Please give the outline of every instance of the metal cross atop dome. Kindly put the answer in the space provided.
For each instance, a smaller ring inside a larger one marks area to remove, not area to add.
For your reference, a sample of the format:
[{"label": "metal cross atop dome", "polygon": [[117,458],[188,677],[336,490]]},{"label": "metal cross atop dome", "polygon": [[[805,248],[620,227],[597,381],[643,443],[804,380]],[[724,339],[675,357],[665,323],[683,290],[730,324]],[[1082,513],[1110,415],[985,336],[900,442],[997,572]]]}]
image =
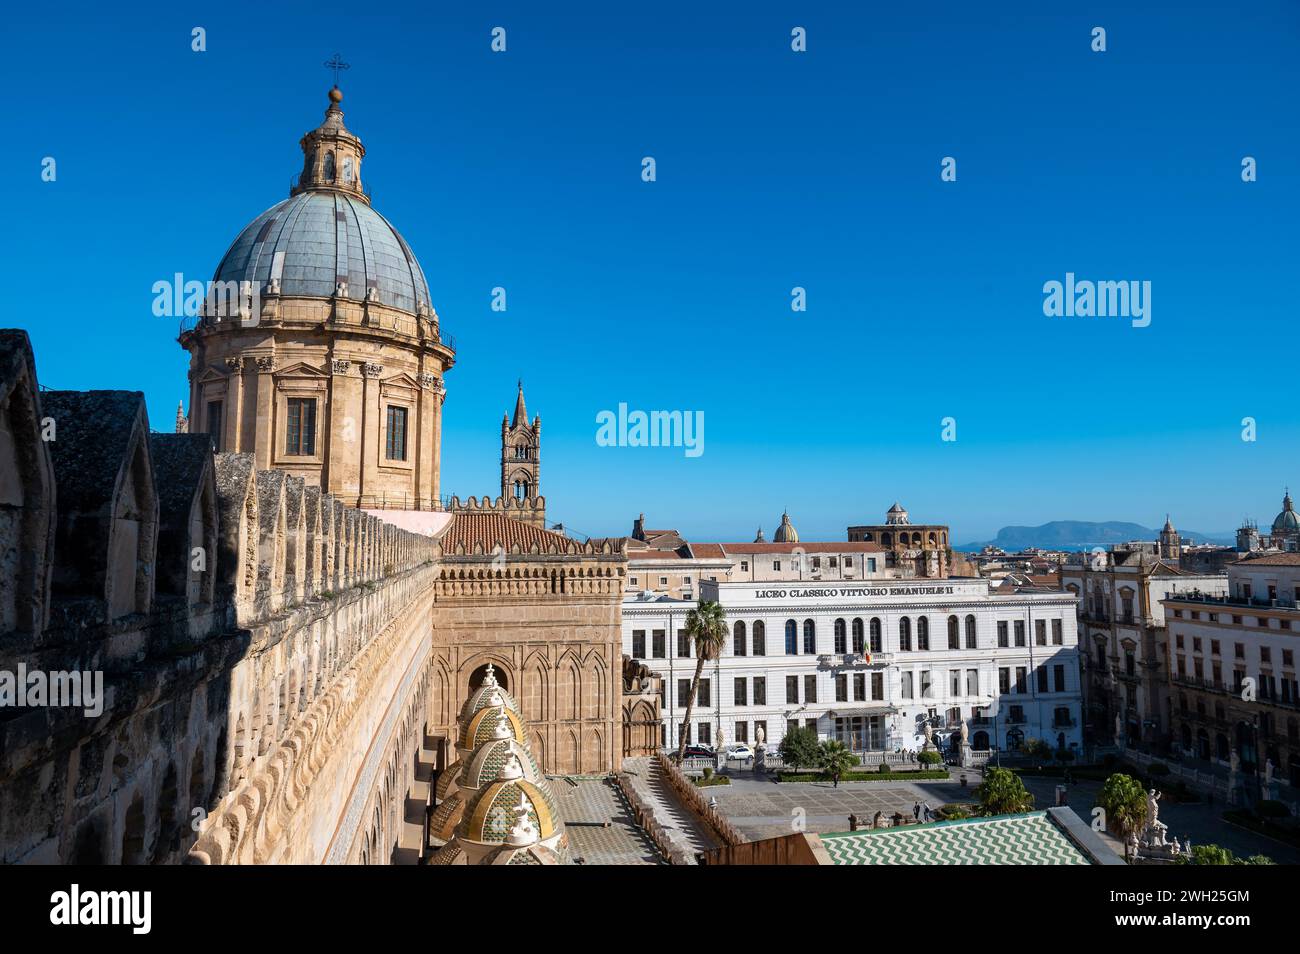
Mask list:
[{"label": "metal cross atop dome", "polygon": [[336,52],[331,60],[326,61],[323,65],[327,68],[332,70],[334,74],[334,84],[337,89],[338,83],[339,71],[350,69],[350,64],[343,62],[340,54]]}]

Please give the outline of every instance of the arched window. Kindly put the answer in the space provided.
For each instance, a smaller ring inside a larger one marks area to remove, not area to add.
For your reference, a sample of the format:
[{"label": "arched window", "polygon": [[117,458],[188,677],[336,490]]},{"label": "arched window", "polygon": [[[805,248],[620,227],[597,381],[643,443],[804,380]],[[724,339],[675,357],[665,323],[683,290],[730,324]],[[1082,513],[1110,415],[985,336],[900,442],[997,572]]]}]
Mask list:
[{"label": "arched window", "polygon": [[960,649],[960,624],[957,616],[951,615],[948,619],[947,624],[948,648],[952,650]]},{"label": "arched window", "polygon": [[765,655],[765,623],[760,620],[753,623],[752,631],[752,654],[756,656]]},{"label": "arched window", "polygon": [[966,615],[965,621],[966,641],[966,649],[977,649],[977,634],[976,619],[974,615]]},{"label": "arched window", "polygon": [[890,547],[892,544],[892,533],[886,532],[881,535],[881,544],[885,547]]},{"label": "arched window", "polygon": [[917,623],[917,647],[918,651],[928,651],[930,647],[929,638],[928,617],[924,616],[919,616]]},{"label": "arched window", "polygon": [[911,622],[909,618],[905,616],[900,618],[898,627],[899,637],[899,645],[900,651],[911,651],[912,647],[911,640]]},{"label": "arched window", "polygon": [[814,621],[811,619],[805,619],[803,626],[803,652],[806,654],[814,654],[816,651],[816,630]]},{"label": "arched window", "polygon": [[333,152],[327,152],[324,165],[324,177],[326,181],[333,182],[335,178],[335,160]]},{"label": "arched window", "polygon": [[353,180],[353,158],[347,157],[343,160],[342,169],[342,175],[344,183],[351,184]]},{"label": "arched window", "polygon": [[837,618],[834,623],[834,645],[833,652],[837,654],[843,654],[847,652],[847,642],[846,623],[843,618]]},{"label": "arched window", "polygon": [[855,653],[864,653],[864,628],[862,618],[855,618],[852,623],[852,651]]},{"label": "arched window", "polygon": [[747,655],[746,637],[746,627],[744,621],[737,621],[733,627],[733,654],[736,656],[743,656]]},{"label": "arched window", "polygon": [[786,654],[791,655],[797,654],[798,650],[798,627],[796,621],[789,619],[785,625],[785,650]]},{"label": "arched window", "polygon": [[870,644],[869,642],[871,653],[878,653],[882,651],[882,624],[879,618],[873,617],[870,622],[869,634]]}]

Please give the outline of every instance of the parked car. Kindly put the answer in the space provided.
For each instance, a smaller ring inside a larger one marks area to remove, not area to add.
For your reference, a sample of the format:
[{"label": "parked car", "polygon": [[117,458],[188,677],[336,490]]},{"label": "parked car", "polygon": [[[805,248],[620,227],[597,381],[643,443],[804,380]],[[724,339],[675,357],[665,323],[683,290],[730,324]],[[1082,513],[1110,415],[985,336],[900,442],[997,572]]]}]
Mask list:
[{"label": "parked car", "polygon": [[754,760],[754,751],[746,744],[742,743],[738,743],[730,746],[727,750],[727,758],[731,760],[739,760],[748,762]]},{"label": "parked car", "polygon": [[701,745],[687,745],[684,751],[684,758],[715,758],[715,752],[709,747]]}]

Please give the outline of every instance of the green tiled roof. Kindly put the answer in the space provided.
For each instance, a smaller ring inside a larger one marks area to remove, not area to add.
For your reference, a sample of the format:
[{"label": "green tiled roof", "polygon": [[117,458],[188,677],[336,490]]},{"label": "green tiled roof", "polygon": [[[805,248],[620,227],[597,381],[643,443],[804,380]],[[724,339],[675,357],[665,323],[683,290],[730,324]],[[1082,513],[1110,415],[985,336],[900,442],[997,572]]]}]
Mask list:
[{"label": "green tiled roof", "polygon": [[1044,811],[1017,815],[970,819],[917,826],[819,835],[834,865],[880,864],[885,865],[972,865],[991,864],[1014,865],[1087,865],[1093,862]]}]

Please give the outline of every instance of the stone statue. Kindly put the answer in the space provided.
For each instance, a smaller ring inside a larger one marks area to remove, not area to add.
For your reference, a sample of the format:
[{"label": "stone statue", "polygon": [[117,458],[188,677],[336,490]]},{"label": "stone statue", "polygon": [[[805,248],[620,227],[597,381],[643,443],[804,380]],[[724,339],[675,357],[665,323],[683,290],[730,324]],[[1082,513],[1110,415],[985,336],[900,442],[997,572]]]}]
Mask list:
[{"label": "stone statue", "polygon": [[1116,746],[1123,747],[1123,730],[1122,721],[1120,716],[1117,712],[1114,719],[1114,739]]},{"label": "stone statue", "polygon": [[1267,759],[1265,764],[1264,777],[1264,785],[1269,788],[1273,782],[1274,770],[1274,765],[1271,759]]},{"label": "stone statue", "polygon": [[928,720],[924,725],[923,732],[925,740],[924,748],[927,749],[933,744],[933,730]]},{"label": "stone statue", "polygon": [[1158,802],[1163,795],[1152,787],[1147,794],[1147,815],[1144,842],[1148,847],[1164,846],[1166,842],[1165,833],[1168,827],[1159,821],[1158,817],[1159,809]]},{"label": "stone statue", "polygon": [[966,721],[962,719],[960,726],[960,740],[962,745],[965,746],[969,744],[969,729]]},{"label": "stone statue", "polygon": [[1230,770],[1233,775],[1236,775],[1240,769],[1240,760],[1237,752],[1234,748],[1230,753]]},{"label": "stone statue", "polygon": [[765,741],[765,732],[761,725],[755,728],[755,741],[758,746],[762,746]]}]

